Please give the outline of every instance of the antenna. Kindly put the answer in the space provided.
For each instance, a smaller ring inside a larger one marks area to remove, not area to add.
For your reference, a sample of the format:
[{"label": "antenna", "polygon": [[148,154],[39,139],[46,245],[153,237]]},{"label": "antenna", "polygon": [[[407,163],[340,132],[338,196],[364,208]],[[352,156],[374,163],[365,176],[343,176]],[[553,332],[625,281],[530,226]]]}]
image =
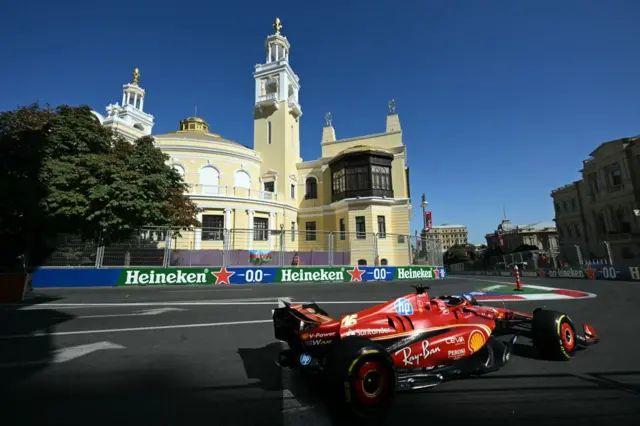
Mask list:
[{"label": "antenna", "polygon": [[506,208],[503,204],[503,216],[505,220],[507,219],[506,210]]},{"label": "antenna", "polygon": [[196,103],[194,110],[195,108],[195,111],[194,116],[197,117],[197,105]]}]

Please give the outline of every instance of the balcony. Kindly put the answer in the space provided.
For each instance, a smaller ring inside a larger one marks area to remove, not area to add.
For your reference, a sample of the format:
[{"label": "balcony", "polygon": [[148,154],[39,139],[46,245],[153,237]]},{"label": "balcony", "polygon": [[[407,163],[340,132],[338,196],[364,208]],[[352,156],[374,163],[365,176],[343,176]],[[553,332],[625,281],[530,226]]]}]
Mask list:
[{"label": "balcony", "polygon": [[640,233],[636,232],[608,232],[605,237],[609,242],[616,243],[637,243],[640,238]]},{"label": "balcony", "polygon": [[278,93],[267,93],[269,94],[262,95],[258,97],[258,101],[255,107],[261,109],[266,108],[273,108],[278,109],[279,98]]},{"label": "balcony", "polygon": [[292,115],[297,118],[301,116],[302,114],[301,108],[298,102],[295,98],[295,97],[292,96],[288,98],[288,106]]},{"label": "balcony", "polygon": [[235,198],[265,201],[272,201],[276,202],[285,201],[284,197],[276,193],[267,191],[263,191],[236,186],[216,186],[197,184],[190,184],[187,195],[192,197],[194,196],[206,198],[207,197],[216,197]]}]

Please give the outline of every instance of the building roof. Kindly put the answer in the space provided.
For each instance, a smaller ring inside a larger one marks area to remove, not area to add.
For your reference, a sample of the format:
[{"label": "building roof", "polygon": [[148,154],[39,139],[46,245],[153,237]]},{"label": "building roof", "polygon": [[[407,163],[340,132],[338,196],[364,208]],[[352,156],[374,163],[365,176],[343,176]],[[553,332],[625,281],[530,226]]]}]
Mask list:
[{"label": "building roof", "polygon": [[191,140],[207,142],[211,142],[224,143],[237,146],[239,147],[248,148],[248,147],[240,143],[224,138],[221,136],[216,134],[186,131],[176,131],[163,134],[155,135],[154,134],[154,138],[162,139],[183,140]]},{"label": "building roof", "polygon": [[439,229],[448,228],[466,228],[466,226],[465,225],[455,224],[442,224],[440,225],[432,226],[432,228],[441,228]]},{"label": "building roof", "polygon": [[172,132],[156,135],[153,137],[162,140],[166,139],[175,140],[187,140],[203,142],[212,142],[225,144],[245,148],[250,148],[242,144],[223,137],[221,135],[209,132],[209,125],[205,120],[199,117],[190,117],[180,121],[180,130]]},{"label": "building roof", "polygon": [[525,231],[531,231],[542,230],[550,228],[556,228],[556,224],[552,221],[547,221],[549,222],[541,222],[532,224],[524,225],[518,225],[518,229]]},{"label": "building roof", "polygon": [[[541,231],[547,229],[555,229],[556,225],[554,221],[541,222],[529,224],[520,224],[520,225],[511,223],[510,221],[505,219],[498,226],[497,231],[510,232],[532,232]],[[494,232],[486,235],[491,235],[496,232]]]}]

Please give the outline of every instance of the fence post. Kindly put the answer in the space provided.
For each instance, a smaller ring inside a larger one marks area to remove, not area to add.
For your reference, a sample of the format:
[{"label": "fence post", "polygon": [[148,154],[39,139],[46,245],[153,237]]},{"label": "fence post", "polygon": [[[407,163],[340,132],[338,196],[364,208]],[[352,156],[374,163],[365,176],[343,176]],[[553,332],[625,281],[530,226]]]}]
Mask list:
[{"label": "fence post", "polygon": [[584,263],[583,257],[579,245],[574,245],[575,249],[576,249],[577,259],[580,266],[582,266]]},{"label": "fence post", "polygon": [[328,237],[328,260],[329,266],[333,266],[334,264],[334,249],[333,251],[334,245],[334,236],[333,232],[329,232]]},{"label": "fence post", "polygon": [[228,265],[229,250],[230,238],[230,230],[225,228],[223,230],[223,249],[222,266],[225,267]]},{"label": "fence post", "polygon": [[170,267],[171,263],[171,258],[173,231],[172,229],[168,229],[166,232],[165,239],[165,248],[163,256],[164,256],[163,261],[163,267],[165,268]]},{"label": "fence post", "polygon": [[284,254],[285,234],[284,225],[282,225],[279,240],[280,238],[279,247],[279,266],[284,266]]},{"label": "fence post", "polygon": [[609,264],[612,265],[613,263],[613,258],[610,246],[610,244],[608,241],[604,241],[604,242],[607,252]]},{"label": "fence post", "polygon": [[104,253],[104,246],[102,243],[102,239],[100,239],[100,241],[96,251],[95,268],[101,268],[103,263]]},{"label": "fence post", "polygon": [[378,235],[377,233],[373,233],[373,240],[374,244],[373,249],[373,261],[375,267],[376,261],[376,260],[378,257]]}]

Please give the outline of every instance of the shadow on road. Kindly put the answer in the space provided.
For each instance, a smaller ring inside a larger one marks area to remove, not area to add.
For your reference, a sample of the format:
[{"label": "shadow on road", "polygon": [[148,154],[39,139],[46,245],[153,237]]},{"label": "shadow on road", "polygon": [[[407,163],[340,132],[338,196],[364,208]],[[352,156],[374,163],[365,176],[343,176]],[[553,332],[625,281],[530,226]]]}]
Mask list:
[{"label": "shadow on road", "polygon": [[[150,358],[144,363],[128,363],[121,368],[107,372],[74,369],[54,375],[50,380],[31,385],[26,381],[8,391],[0,392],[0,409],[3,425],[84,426],[89,422],[92,426],[135,425],[170,425],[213,424],[217,426],[320,426],[345,424],[335,416],[330,420],[313,410],[305,410],[306,406],[322,406],[322,387],[312,380],[295,379],[289,383],[286,374],[272,362],[280,347],[278,343],[261,348],[240,350],[247,378],[251,383],[245,386],[222,385],[200,386],[180,359],[162,362]],[[464,421],[480,426],[500,424],[521,425],[601,425],[613,420],[617,426],[637,425],[640,414],[640,398],[637,385],[626,385],[624,381],[639,379],[640,371],[613,373],[592,373],[581,377],[571,374],[541,374],[489,375],[477,380],[445,384],[426,392],[398,395],[388,416],[373,424],[391,425],[444,423],[456,424]],[[285,385],[297,402],[298,417],[291,417],[292,412],[284,392]]]},{"label": "shadow on road", "polygon": [[55,332],[55,325],[74,319],[73,315],[51,309],[28,310],[23,308],[33,305],[57,300],[57,298],[39,295],[20,304],[0,307],[0,387],[6,388],[11,386],[23,379],[45,368],[52,360],[56,349],[53,345],[50,333]]},{"label": "shadow on road", "polygon": [[[386,417],[361,423],[369,425],[394,425],[407,423],[406,419],[425,420],[458,424],[464,417],[477,426],[495,425],[497,420],[519,425],[562,425],[576,421],[583,425],[601,425],[609,419],[615,419],[617,425],[640,425],[640,371],[627,371],[618,373],[560,374],[490,374],[479,378],[443,384],[430,390],[414,393],[398,394],[390,411]],[[340,414],[327,409],[327,389],[323,385],[322,377],[291,374],[277,366],[274,361],[281,347],[278,342],[262,348],[239,350],[248,378],[259,380],[255,385],[265,390],[282,392],[286,388],[301,406],[318,406],[330,416],[330,425],[356,425],[351,419],[344,421]],[[522,344],[517,348],[522,355],[534,359],[538,357],[537,352],[531,345]],[[286,412],[286,392],[280,402]],[[627,384],[622,377],[633,382]]]}]

